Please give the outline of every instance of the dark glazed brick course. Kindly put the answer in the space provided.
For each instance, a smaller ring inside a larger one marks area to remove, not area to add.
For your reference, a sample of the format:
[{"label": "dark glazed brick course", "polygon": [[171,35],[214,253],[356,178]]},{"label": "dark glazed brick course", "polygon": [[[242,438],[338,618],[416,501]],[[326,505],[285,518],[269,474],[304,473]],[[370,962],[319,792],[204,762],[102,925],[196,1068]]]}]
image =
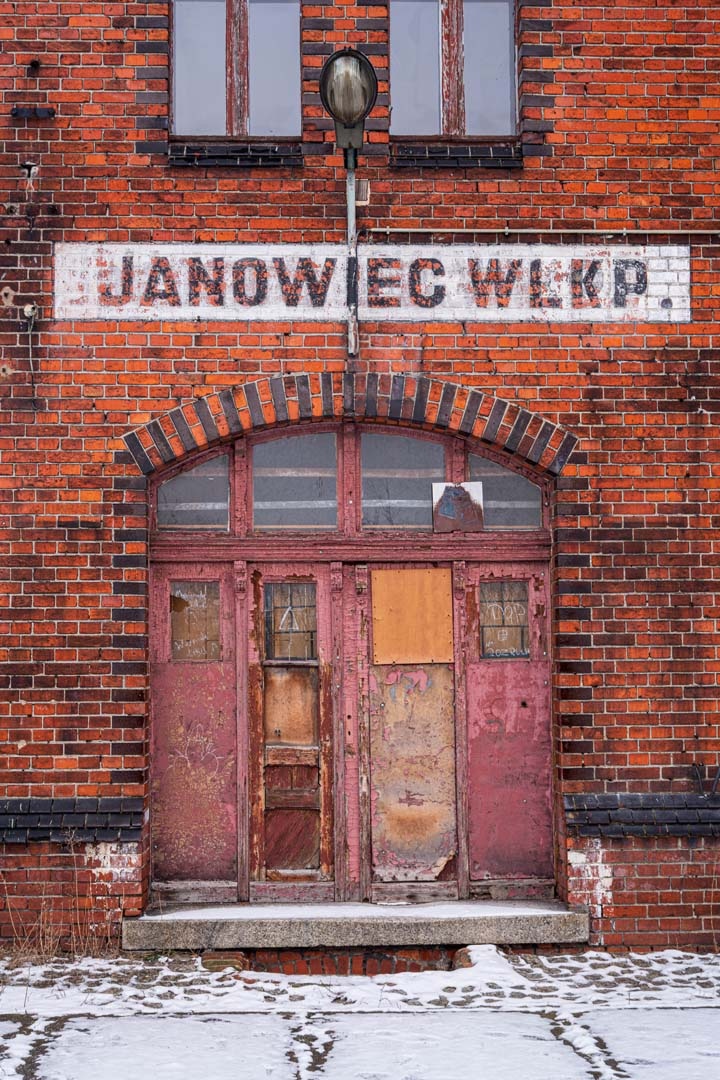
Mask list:
[{"label": "dark glazed brick course", "polygon": [[502,144],[472,143],[466,144],[419,142],[417,143],[392,143],[390,151],[390,165],[397,168],[499,168],[521,168],[523,164],[523,153],[521,144]]},{"label": "dark glazed brick course", "polygon": [[97,842],[101,841],[136,842],[141,839],[144,807],[143,798],[33,798],[0,800],[0,843],[25,844],[32,841],[73,842]]},{"label": "dark glazed brick course", "polygon": [[226,167],[241,168],[264,167],[297,167],[303,165],[303,147],[301,143],[261,143],[247,144],[236,142],[198,144],[187,142],[172,142],[162,148],[167,149],[169,166],[178,167]]},{"label": "dark glazed brick course", "polygon": [[689,793],[619,793],[615,794],[585,794],[567,795],[564,800],[567,827],[583,836],[645,836],[649,837],[666,836],[688,837],[699,836],[720,836],[720,793],[714,796]]}]

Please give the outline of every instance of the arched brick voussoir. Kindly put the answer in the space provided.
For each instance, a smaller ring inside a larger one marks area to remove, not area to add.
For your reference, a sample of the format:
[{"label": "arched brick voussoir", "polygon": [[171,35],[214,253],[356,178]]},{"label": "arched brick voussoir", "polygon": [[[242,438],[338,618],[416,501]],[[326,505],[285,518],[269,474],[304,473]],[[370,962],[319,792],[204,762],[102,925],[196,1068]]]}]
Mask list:
[{"label": "arched brick voussoir", "polygon": [[276,427],[326,420],[364,420],[457,434],[507,452],[538,471],[557,477],[567,464],[578,441],[577,435],[524,406],[455,382],[415,375],[367,373],[357,374],[324,372],[263,378],[194,399],[125,434],[122,439],[141,472],[148,475],[179,462],[188,455],[239,436]]}]

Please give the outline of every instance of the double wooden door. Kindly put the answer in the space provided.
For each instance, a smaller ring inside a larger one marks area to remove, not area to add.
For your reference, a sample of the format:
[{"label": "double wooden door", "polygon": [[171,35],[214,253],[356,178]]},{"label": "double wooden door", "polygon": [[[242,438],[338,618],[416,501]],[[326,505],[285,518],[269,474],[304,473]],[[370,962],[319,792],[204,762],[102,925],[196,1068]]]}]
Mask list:
[{"label": "double wooden door", "polygon": [[152,807],[153,878],[156,889],[178,899],[233,900],[428,899],[480,895],[488,882],[549,880],[552,876],[549,692],[546,582],[541,566],[349,564],[236,564],[165,564],[155,568],[152,595]]}]

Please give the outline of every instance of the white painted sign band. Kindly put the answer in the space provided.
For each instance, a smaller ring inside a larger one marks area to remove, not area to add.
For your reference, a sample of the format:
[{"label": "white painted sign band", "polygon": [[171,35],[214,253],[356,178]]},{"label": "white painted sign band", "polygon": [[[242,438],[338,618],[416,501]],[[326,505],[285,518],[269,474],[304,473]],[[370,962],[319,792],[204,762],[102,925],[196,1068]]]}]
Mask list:
[{"label": "white painted sign band", "polygon": [[[690,252],[688,246],[506,245],[364,245],[358,251],[357,278],[359,317],[362,321],[583,322],[690,321]],[[349,293],[354,279],[345,246],[336,245],[57,244],[55,250],[55,318],[62,320],[256,320],[273,321],[306,320],[341,321],[347,318]]]}]

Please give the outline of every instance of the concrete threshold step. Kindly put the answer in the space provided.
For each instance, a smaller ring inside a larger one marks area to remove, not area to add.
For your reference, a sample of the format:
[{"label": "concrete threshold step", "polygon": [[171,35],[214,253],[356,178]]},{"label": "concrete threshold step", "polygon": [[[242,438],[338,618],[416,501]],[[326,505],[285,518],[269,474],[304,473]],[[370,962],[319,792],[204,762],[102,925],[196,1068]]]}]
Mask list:
[{"label": "concrete threshold step", "polygon": [[148,951],[289,948],[324,948],[496,944],[562,944],[588,941],[589,919],[586,912],[571,910],[558,902],[508,901],[477,901],[418,904],[248,904],[186,907],[124,920],[122,930],[123,949]]}]

